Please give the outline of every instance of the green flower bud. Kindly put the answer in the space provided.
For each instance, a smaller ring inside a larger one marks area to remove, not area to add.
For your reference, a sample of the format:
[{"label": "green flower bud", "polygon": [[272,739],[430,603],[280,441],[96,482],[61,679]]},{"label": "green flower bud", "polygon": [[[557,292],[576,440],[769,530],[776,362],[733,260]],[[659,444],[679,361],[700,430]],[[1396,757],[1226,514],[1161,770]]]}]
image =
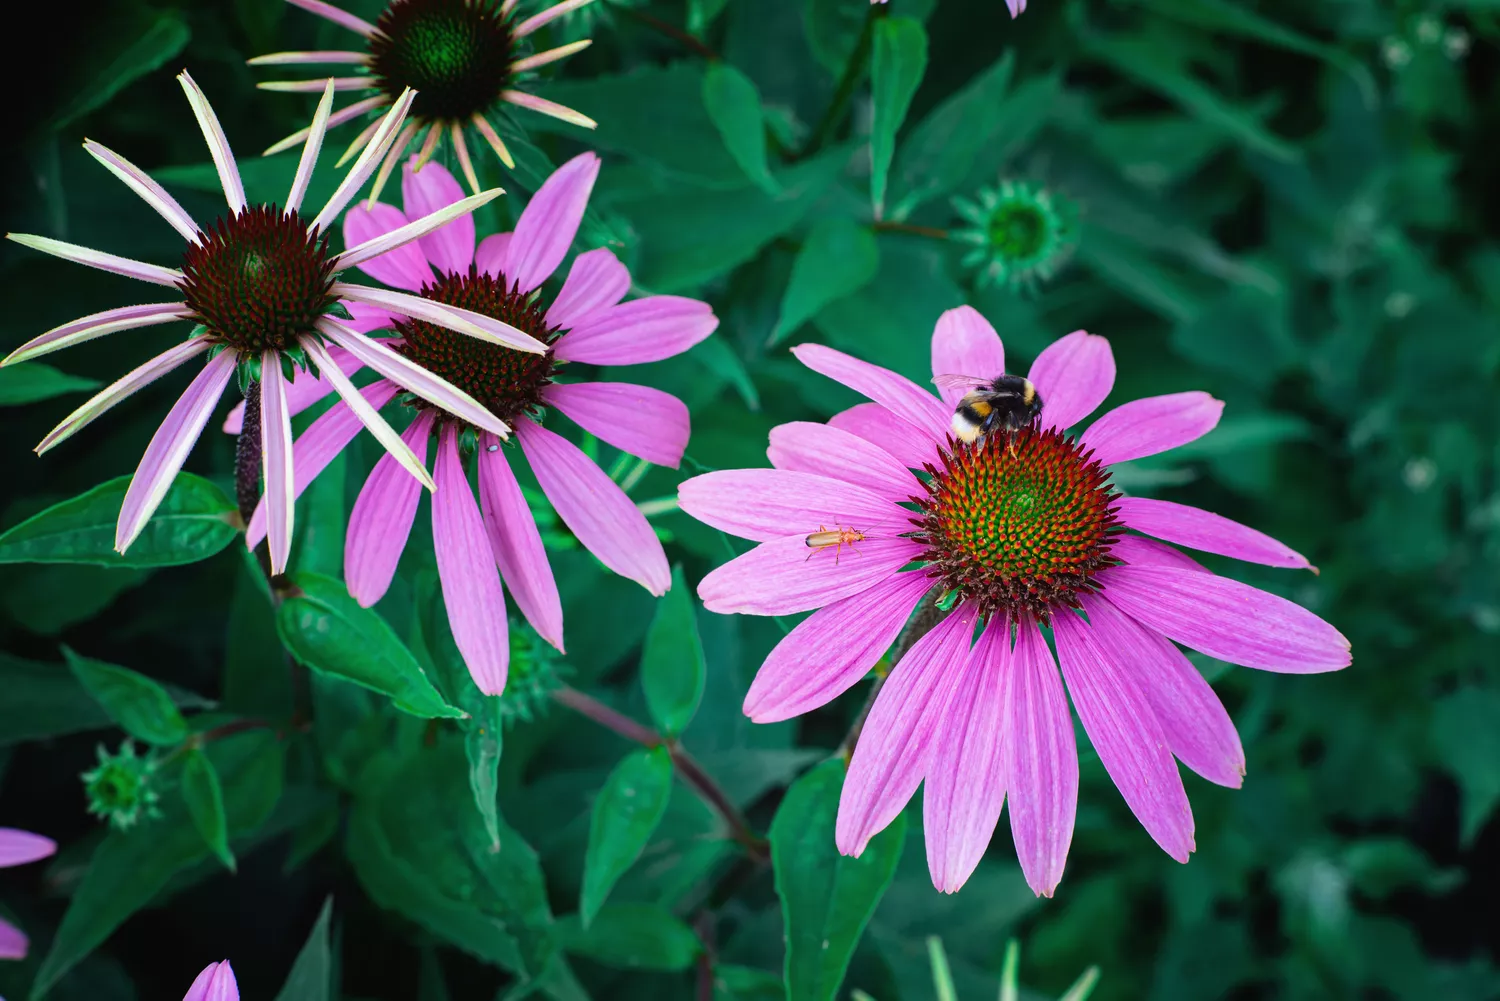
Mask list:
[{"label": "green flower bud", "polygon": [[128,830],[143,818],[154,819],[161,816],[157,805],[161,796],[152,786],[157,764],[150,752],[144,757],[137,756],[133,742],[127,739],[116,754],[110,754],[102,744],[97,747],[98,765],[81,775],[88,801],[88,812],[105,820],[116,830]]}]

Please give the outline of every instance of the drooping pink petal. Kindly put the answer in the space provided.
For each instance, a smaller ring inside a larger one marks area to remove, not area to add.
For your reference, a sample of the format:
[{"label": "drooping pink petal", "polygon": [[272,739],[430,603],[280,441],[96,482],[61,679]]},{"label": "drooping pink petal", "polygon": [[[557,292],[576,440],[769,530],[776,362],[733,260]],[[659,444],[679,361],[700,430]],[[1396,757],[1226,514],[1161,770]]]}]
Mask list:
[{"label": "drooping pink petal", "polygon": [[239,992],[236,980],[229,961],[226,960],[209,965],[199,974],[184,997],[183,1001],[239,1001]]},{"label": "drooping pink petal", "polygon": [[662,295],[629,301],[595,311],[554,343],[554,355],[560,360],[605,365],[629,365],[660,361],[686,351],[711,335],[720,322],[707,303],[682,297]]},{"label": "drooping pink petal", "polygon": [[1175,544],[1251,562],[1281,567],[1305,569],[1311,566],[1305,557],[1267,535],[1224,517],[1195,507],[1149,498],[1123,497],[1116,502],[1121,520],[1130,528]]},{"label": "drooping pink petal", "polygon": [[1018,859],[1029,886],[1038,896],[1051,896],[1062,876],[1074,828],[1078,788],[1078,762],[1073,727],[1062,682],[1049,649],[1034,621],[1024,616],[1018,624],[1016,641],[1004,692],[1004,713],[1007,747],[1003,756],[1011,826]]},{"label": "drooping pink petal", "polygon": [[[344,564],[348,592],[364,607],[370,607],[379,601],[389,587],[412,527],[422,490],[421,485],[389,454],[381,456],[359,494],[349,517]],[[400,437],[421,462],[426,460],[428,439],[433,421],[432,412],[423,410]]]},{"label": "drooping pink petal", "polygon": [[342,399],[387,452],[429,491],[435,489],[435,484],[426,471],[425,465],[377,411],[370,407],[365,398],[332,362],[327,350],[314,338],[303,343],[311,358],[319,365]]},{"label": "drooping pink petal", "polygon": [[[342,399],[311,424],[293,444],[293,496],[297,499],[316,478],[347,446],[364,426],[359,416]],[[377,410],[395,397],[399,389],[387,380],[380,380],[358,391],[372,411]],[[266,537],[267,529],[265,501],[261,498],[246,529],[246,545],[252,550]]]},{"label": "drooping pink petal", "polygon": [[165,189],[142,170],[104,145],[86,139],[83,145],[85,150],[140,197],[190,243],[197,244],[199,240],[199,227],[189,214]]},{"label": "drooping pink petal", "polygon": [[[943,313],[937,322],[932,339],[931,356],[933,376],[961,375],[992,380],[1004,373],[1004,352],[1001,340],[991,324],[976,310],[966,304]],[[938,394],[952,408],[968,391],[962,387],[938,386]]]},{"label": "drooping pink petal", "polygon": [[626,383],[588,382],[550,385],[543,391],[543,399],[598,438],[624,451],[661,466],[678,468],[690,435],[689,409],[676,397],[657,389]]},{"label": "drooping pink petal", "polygon": [[823,345],[803,344],[791,349],[794,356],[806,366],[866,396],[937,441],[944,440],[950,424],[951,410],[938,399],[901,375]]},{"label": "drooping pink petal", "polygon": [[849,597],[832,602],[799,623],[773,649],[759,669],[744,700],[743,712],[756,723],[769,723],[789,719],[825,705],[864,678],[895,641],[918,603],[934,584],[921,570],[890,576]]},{"label": "drooping pink petal", "polygon": [[589,47],[592,43],[592,39],[582,39],[518,59],[511,64],[511,72],[517,74],[533,70],[560,60]]},{"label": "drooping pink petal", "polygon": [[25,864],[49,857],[55,853],[57,848],[56,842],[44,836],[27,831],[11,828],[0,828],[0,869]]},{"label": "drooping pink petal", "polygon": [[22,960],[26,958],[29,948],[29,939],[19,928],[0,917],[0,960]]},{"label": "drooping pink petal", "polygon": [[1237,732],[1226,710],[1203,676],[1170,640],[1148,629],[1100,598],[1086,594],[1081,600],[1098,644],[1144,692],[1166,737],[1167,746],[1178,759],[1208,781],[1238,789],[1245,773],[1245,755]]},{"label": "drooping pink petal", "polygon": [[892,537],[911,531],[910,512],[890,500],[862,487],[816,474],[776,469],[730,469],[703,474],[679,484],[679,502],[683,511],[706,524],[742,538],[761,542],[793,536],[803,537],[822,530],[849,529],[863,533],[869,541]]},{"label": "drooping pink petal", "polygon": [[[418,171],[412,171],[413,161],[409,160],[403,167],[402,182],[403,206],[408,218],[417,219],[463,200],[463,188],[440,163],[428,163]],[[464,214],[419,241],[420,250],[440,272],[466,273],[474,261],[475,245],[475,225],[472,215]]]},{"label": "drooping pink petal", "polygon": [[167,493],[219,400],[235,369],[235,354],[227,350],[209,361],[172,408],[156,432],[142,457],[123,500],[116,533],[115,550],[123,554],[138,536]]},{"label": "drooping pink petal", "polygon": [[644,515],[614,482],[571,442],[531,421],[522,420],[516,432],[537,481],[564,523],[605,566],[622,576],[638,582],[654,595],[661,596],[671,586],[670,571],[662,546]]},{"label": "drooping pink petal", "polygon": [[965,602],[914,644],[888,676],[858,737],[840,799],[834,839],[841,854],[859,857],[870,840],[899,814],[923,779],[941,737],[942,716],[968,658],[975,619],[974,606]]},{"label": "drooping pink petal", "polygon": [[509,231],[489,236],[480,241],[475,253],[475,265],[480,273],[495,277],[501,276],[512,235]]},{"label": "drooping pink petal", "polygon": [[231,213],[238,214],[246,208],[247,200],[235,159],[221,125],[207,98],[185,69],[177,78],[188,100],[209,148],[214,163]]},{"label": "drooping pink petal", "polygon": [[[417,293],[423,285],[433,280],[433,273],[419,245],[415,243],[409,243],[358,264],[358,270],[387,285]],[[371,206],[356,204],[344,215],[343,228],[345,245],[352,248],[400,228],[410,221],[402,211],[388,204],[378,202]]]},{"label": "drooping pink petal", "polygon": [[[382,93],[345,106],[329,116],[325,129],[336,127],[361,116],[370,111],[390,103],[390,97]],[[270,156],[289,149],[309,138],[312,132],[311,125],[298,130],[273,144],[262,152],[262,156]],[[362,60],[368,57],[362,53],[350,53],[361,56]],[[283,53],[283,55],[298,55],[298,53]],[[376,124],[372,123],[369,129],[374,130]],[[255,64],[253,59],[248,63]]]},{"label": "drooping pink petal", "polygon": [[590,151],[570,159],[550,175],[533,196],[517,221],[502,271],[524,292],[529,292],[542,284],[561,263],[571,246],[587,206],[600,166],[599,157]]},{"label": "drooping pink petal", "polygon": [[[498,187],[464,198],[417,218],[402,226],[349,248],[334,259],[333,267],[337,269],[358,265],[407,246],[417,246],[419,253],[426,253],[418,242],[435,233],[439,233],[456,220],[469,218],[472,212],[498,197],[503,193]],[[435,127],[430,133],[439,134]]]},{"label": "drooping pink petal", "polygon": [[293,471],[293,447],[291,425],[285,397],[285,383],[278,353],[272,349],[262,355],[261,404],[261,433],[265,499],[267,510],[270,566],[273,574],[284,573],[288,564],[294,524],[295,502]]},{"label": "drooping pink petal", "polygon": [[323,207],[310,223],[309,228],[327,229],[380,166],[399,136],[407,134],[402,127],[417,92],[407,87],[396,99],[384,115],[375,125],[363,149],[353,165]]},{"label": "drooping pink petal", "polygon": [[563,653],[563,614],[557,585],[532,513],[497,439],[487,435],[481,439],[482,448],[477,459],[481,508],[494,557],[502,578],[518,606],[539,636]]},{"label": "drooping pink petal", "polygon": [[1143,827],[1166,853],[1184,864],[1195,847],[1193,838],[1194,824],[1187,796],[1164,732],[1147,698],[1128,670],[1122,669],[1116,651],[1102,648],[1089,626],[1074,612],[1065,609],[1053,617],[1053,629],[1060,662],[1075,709],[1108,774]]},{"label": "drooping pink petal", "polygon": [[147,385],[195,357],[208,351],[211,346],[205,338],[191,338],[172,347],[139,366],[99,392],[77,408],[52,430],[36,447],[35,451],[40,455],[66,440],[103,414]]},{"label": "drooping pink petal", "polygon": [[377,34],[374,25],[323,0],[287,0],[287,2],[324,18],[331,22],[368,38]]},{"label": "drooping pink petal", "polygon": [[176,321],[188,317],[191,311],[183,302],[167,302],[121,307],[92,314],[55,327],[32,339],[16,349],[1,362],[0,366],[13,364],[32,359],[116,332]]},{"label": "drooping pink petal", "polygon": [[396,320],[404,318],[403,314],[393,313],[392,311],[365,303],[350,300],[339,303],[351,313],[351,319],[344,321],[349,328],[363,334],[368,334],[374,331],[392,327]]},{"label": "drooping pink petal", "polygon": [[[584,128],[592,129],[597,127],[597,122],[576,110],[533,94],[512,89],[502,90],[500,97],[502,101],[517,105]],[[574,0],[565,0],[568,4]]]},{"label": "drooping pink petal", "polygon": [[628,270],[608,248],[598,248],[577,256],[557,297],[544,317],[549,325],[570,329],[589,320],[597,311],[617,305],[629,290],[631,282]]},{"label": "drooping pink petal", "polygon": [[861,403],[831,417],[828,422],[829,426],[848,431],[880,447],[908,468],[921,469],[925,464],[937,462],[937,442],[933,437],[876,403]]},{"label": "drooping pink petal", "polygon": [[1161,566],[1122,566],[1109,568],[1098,575],[1106,600],[1145,625],[1182,644],[1227,662],[1283,673],[1317,673],[1339,669],[1351,664],[1350,643],[1334,627],[1309,611],[1281,597],[1224,577]]},{"label": "drooping pink petal", "polygon": [[27,234],[7,233],[5,238],[24,246],[85,266],[155,284],[177,288],[184,277],[181,271],[131,259],[54,239]]},{"label": "drooping pink petal", "polygon": [[871,491],[889,500],[903,502],[923,492],[921,484],[901,462],[884,449],[852,433],[830,425],[811,422],[791,422],[772,428],[767,456],[777,469],[809,473],[838,480]]},{"label": "drooping pink petal", "polygon": [[[329,290],[339,297],[379,307],[395,314],[436,324],[464,335],[526,353],[543,354],[547,346],[529,334],[509,324],[473,311],[402,292],[397,292],[335,281]],[[337,343],[336,331],[351,329],[324,315],[315,325]],[[481,427],[485,426],[481,420],[469,422]]]},{"label": "drooping pink petal", "polygon": [[450,422],[441,430],[436,459],[435,478],[438,488],[433,497],[433,537],[439,575],[450,628],[474,682],[485,695],[500,695],[504,690],[508,673],[509,649],[507,617],[499,573],[486,536],[485,525],[476,504],[460,456],[456,431]]},{"label": "drooping pink petal", "polygon": [[332,104],[336,86],[333,77],[326,81],[323,94],[315,111],[314,118],[308,129],[306,141],[283,208],[284,213],[300,212],[326,133],[332,113]]},{"label": "drooping pink petal", "polygon": [[[313,376],[307,369],[297,369],[291,382],[285,385],[288,415],[295,416],[321,400],[334,391],[333,384],[320,376]],[[341,348],[334,347],[329,349],[329,354],[346,377],[351,377],[364,366]],[[222,427],[225,433],[236,435],[242,430],[245,406],[243,400],[230,411]]]},{"label": "drooping pink petal", "polygon": [[516,38],[525,37],[556,18],[587,5],[593,0],[561,0],[518,24],[513,33]]},{"label": "drooping pink petal", "polygon": [[1010,625],[1002,615],[991,620],[962,667],[962,677],[942,717],[935,755],[928,769],[924,794],[924,827],[928,865],[934,886],[941,892],[952,893],[960,889],[980,862],[997,826],[1005,796],[1003,689],[1010,666]]},{"label": "drooping pink petal", "polygon": [[1043,401],[1043,409],[1039,423],[1042,428],[1066,429],[1092,413],[1108,395],[1114,384],[1115,364],[1109,342],[1104,338],[1080,330],[1054,341],[1034,361],[1028,376]]},{"label": "drooping pink petal", "polygon": [[1107,411],[1085,431],[1079,440],[1083,447],[1094,449],[1094,458],[1106,466],[1164,452],[1197,439],[1217,426],[1225,404],[1204,392],[1185,392],[1133,400]]},{"label": "drooping pink petal", "polygon": [[922,547],[908,539],[876,539],[858,543],[858,556],[847,546],[840,552],[810,551],[800,535],[766,542],[710,572],[699,584],[698,593],[708,610],[722,614],[786,615],[813,610],[854,595],[891,576],[922,553]]},{"label": "drooping pink petal", "polygon": [[1201,564],[1174,548],[1156,540],[1134,535],[1120,535],[1113,538],[1110,551],[1112,557],[1131,565],[1149,565],[1166,566],[1206,573],[1208,569]]}]

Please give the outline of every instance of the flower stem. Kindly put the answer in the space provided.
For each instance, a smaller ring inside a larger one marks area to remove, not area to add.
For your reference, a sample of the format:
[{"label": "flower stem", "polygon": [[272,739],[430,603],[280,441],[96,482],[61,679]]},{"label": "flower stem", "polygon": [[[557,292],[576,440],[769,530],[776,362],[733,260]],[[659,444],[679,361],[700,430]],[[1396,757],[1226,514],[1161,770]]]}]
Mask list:
[{"label": "flower stem", "polygon": [[616,8],[621,13],[671,39],[709,60],[719,60],[720,57],[716,51],[694,35],[668,22],[642,11],[623,5]]},{"label": "flower stem", "polygon": [[873,229],[878,232],[888,232],[903,233],[946,241],[952,238],[948,231],[940,228],[908,224],[883,220],[875,220],[872,224]]},{"label": "flower stem", "polygon": [[259,501],[262,460],[261,423],[261,395],[259,381],[250,381],[245,391],[245,407],[242,428],[237,440],[236,459],[236,498],[241,518],[247,526]]},{"label": "flower stem", "polygon": [[[915,643],[941,621],[944,615],[938,608],[936,591],[928,595],[919,606],[915,614],[903,630],[888,661],[893,670]],[[879,675],[872,686],[864,703],[839,748],[838,752],[844,759],[846,763],[850,761],[869,714],[891,671]]]},{"label": "flower stem", "polygon": [[863,77],[869,59],[876,20],[887,13],[885,4],[870,4],[863,27],[841,75],[833,98],[806,145],[797,155],[796,159],[805,159],[822,148],[842,120],[857,87]]},{"label": "flower stem", "polygon": [[714,780],[675,738],[668,738],[624,715],[594,698],[574,688],[564,686],[551,694],[556,701],[627,739],[649,748],[661,746],[667,749],[679,776],[724,822],[733,836],[757,862],[768,858],[768,842],[753,832],[743,815]]}]

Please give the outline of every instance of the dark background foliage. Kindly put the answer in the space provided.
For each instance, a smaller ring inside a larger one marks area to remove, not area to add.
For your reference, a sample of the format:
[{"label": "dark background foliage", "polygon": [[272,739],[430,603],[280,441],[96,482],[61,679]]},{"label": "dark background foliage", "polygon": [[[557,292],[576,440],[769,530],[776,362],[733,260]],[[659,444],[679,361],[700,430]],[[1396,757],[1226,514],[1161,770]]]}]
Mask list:
[{"label": "dark background foliage", "polygon": [[[632,495],[649,504],[696,468],[763,465],[767,429],[789,419],[823,419],[854,399],[791,361],[787,344],[823,340],[925,382],[929,332],[940,311],[968,301],[995,323],[1018,363],[1077,327],[1110,337],[1121,373],[1112,400],[1202,387],[1228,402],[1222,428],[1190,447],[1121,471],[1124,489],[1208,506],[1278,536],[1322,568],[1318,577],[1239,566],[1232,573],[1312,607],[1352,639],[1354,666],[1334,675],[1287,678],[1199,660],[1241,728],[1250,768],[1242,791],[1186,777],[1197,820],[1197,855],[1180,867],[1149,842],[1085,745],[1077,836],[1057,897],[1038,902],[1021,880],[1004,826],[975,877],[953,898],[927,882],[917,809],[909,809],[909,844],[844,982],[886,1001],[932,997],[924,937],[943,937],[962,998],[991,996],[1007,937],[1023,942],[1023,984],[1054,997],[1089,963],[1103,970],[1096,999],[1439,998],[1468,1001],[1500,998],[1500,672],[1500,450],[1496,133],[1500,130],[1500,9],[1488,0],[1269,2],[1222,0],[1038,0],[1015,22],[999,0],[891,0],[891,15],[924,19],[931,58],[899,138],[891,202],[942,175],[905,222],[943,229],[957,222],[948,199],[1007,178],[1043,184],[1078,205],[1079,245],[1067,268],[1032,294],[976,286],[951,243],[905,232],[878,232],[878,266],[771,345],[794,260],[817,225],[868,226],[868,86],[805,158],[867,12],[861,0],[598,0],[585,23],[557,25],[554,39],[596,38],[542,89],[601,121],[595,137],[526,117],[538,154],[556,162],[589,144],[606,158],[585,240],[611,239],[643,289],[701,295],[723,320],[711,342],[643,375],[690,404],[695,428],[683,473],[653,468]],[[206,860],[186,868],[51,991],[56,998],[177,997],[206,962],[232,957],[247,997],[273,996],[330,892],[344,997],[435,999],[493,994],[515,978],[373,900],[349,805],[386,780],[397,806],[431,784],[360,770],[388,747],[420,747],[425,725],[343,685],[320,684],[316,740],[291,740],[270,818],[236,833],[237,876]],[[34,7],[49,29],[10,35],[11,58],[35,68],[13,78],[3,224],[168,265],[180,254],[179,238],[79,149],[89,135],[162,176],[200,220],[218,209],[200,137],[172,74],[185,65],[206,90],[243,160],[307,121],[311,100],[256,91],[247,55],[349,41],[280,0],[118,2]],[[23,997],[104,834],[86,813],[76,776],[119,739],[78,690],[59,736],[33,729],[66,646],[218,701],[224,713],[276,715],[291,697],[271,618],[236,545],[200,564],[149,571],[70,565],[0,564],[0,824],[46,832],[65,846],[54,862],[0,875],[0,906],[33,934],[33,957],[0,967],[0,992]],[[861,700],[858,691],[799,722],[756,728],[737,711],[750,675],[781,632],[771,623],[699,612],[708,688],[684,741],[764,833],[789,782],[837,744]],[[746,862],[681,783],[652,844],[610,899],[652,903],[709,929],[725,966],[780,971],[783,926],[768,869]],[[509,850],[536,849],[553,914],[575,912],[592,799],[630,746],[561,708],[508,729],[500,779]],[[40,461],[28,450],[81,396],[4,407],[0,528],[132,468],[182,380],[167,379]],[[606,574],[561,533],[554,554],[568,617],[570,683],[646,719],[636,668],[654,603],[639,587]],[[8,349],[52,325],[142,295],[131,283],[10,247],[0,257],[0,347]],[[705,46],[754,81],[764,105],[780,195],[749,185],[701,104],[706,57],[649,22],[698,30]],[[375,453],[362,446],[302,505],[300,565],[339,574],[343,517]],[[572,948],[578,980],[597,998],[693,997],[694,973],[636,971]],[[77,377],[107,382],[180,334],[160,327],[115,336],[46,360]],[[432,611],[431,549],[413,545],[381,613],[415,648]],[[674,512],[655,519],[691,584],[726,557],[723,538]],[[211,429],[187,468],[228,485],[234,443]],[[939,143],[922,123],[968,93],[961,129]],[[777,997],[772,981],[719,984],[720,997]],[[484,221],[505,224],[505,198]],[[503,179],[520,196],[535,179]]]}]

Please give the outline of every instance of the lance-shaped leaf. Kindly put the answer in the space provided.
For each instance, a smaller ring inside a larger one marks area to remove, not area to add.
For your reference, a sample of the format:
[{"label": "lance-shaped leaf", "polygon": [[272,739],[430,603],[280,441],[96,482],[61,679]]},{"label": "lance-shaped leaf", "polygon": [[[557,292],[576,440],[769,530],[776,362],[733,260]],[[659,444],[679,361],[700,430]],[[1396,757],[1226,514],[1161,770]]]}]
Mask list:
[{"label": "lance-shaped leaf", "polygon": [[872,201],[877,219],[883,216],[887,181],[895,146],[896,133],[904,121],[912,99],[923,78],[927,63],[927,39],[922,24],[910,18],[885,18],[876,23],[873,40],[872,89],[873,120],[871,130],[872,171],[871,178]]},{"label": "lance-shaped leaf", "polygon": [[768,169],[765,126],[759,94],[755,84],[742,72],[724,62],[712,62],[706,69],[703,84],[703,102],[727,149],[749,179],[769,193],[775,194],[780,188]]},{"label": "lance-shaped leaf", "polygon": [[191,819],[205,842],[230,872],[237,870],[235,860],[228,843],[228,823],[220,781],[211,759],[199,748],[193,748],[184,760],[181,782],[182,793]]},{"label": "lance-shaped leaf", "polygon": [[329,1001],[332,990],[333,963],[330,942],[330,926],[333,901],[331,895],[325,901],[310,933],[295,961],[275,1001]]},{"label": "lance-shaped leaf", "polygon": [[780,315],[770,342],[775,344],[819,313],[827,305],[862,288],[874,278],[880,263],[879,248],[873,230],[847,219],[834,217],[820,222],[812,228],[794,260],[791,276],[781,303]]},{"label": "lance-shaped leaf", "polygon": [[129,669],[78,655],[64,646],[63,653],[72,672],[88,693],[128,735],[159,747],[180,744],[187,736],[187,724],[166,690],[152,679]]},{"label": "lance-shaped leaf", "polygon": [[695,602],[679,565],[673,568],[671,589],[657,604],[656,613],[646,639],[641,664],[641,677],[650,713],[662,732],[671,738],[680,735],[690,722],[703,696],[706,674],[705,658],[695,611]]},{"label": "lance-shaped leaf", "polygon": [[640,855],[663,816],[671,790],[672,766],[669,752],[661,746],[634,752],[622,760],[611,773],[593,806],[589,840],[584,867],[579,917],[586,928],[598,913],[613,886]]}]

